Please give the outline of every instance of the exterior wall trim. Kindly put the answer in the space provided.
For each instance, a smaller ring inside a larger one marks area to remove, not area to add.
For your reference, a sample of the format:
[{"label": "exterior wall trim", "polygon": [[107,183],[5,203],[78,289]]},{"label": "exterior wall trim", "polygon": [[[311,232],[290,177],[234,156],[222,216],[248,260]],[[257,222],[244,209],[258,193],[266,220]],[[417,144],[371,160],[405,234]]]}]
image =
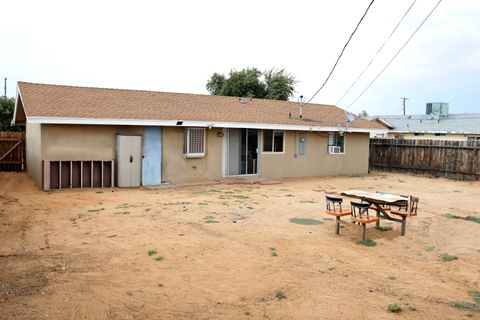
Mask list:
[{"label": "exterior wall trim", "polygon": [[[296,131],[339,131],[365,133],[387,133],[388,129],[349,128],[312,126],[274,124],[262,123],[248,123],[226,122],[204,121],[160,120],[138,119],[117,119],[95,118],[76,118],[54,117],[39,117],[35,116],[31,117],[27,116],[27,120],[31,123],[52,124],[72,124],[95,125],[116,125],[139,126],[160,126],[183,127],[234,128],[257,129],[270,129]],[[182,124],[178,125],[179,121]]]}]

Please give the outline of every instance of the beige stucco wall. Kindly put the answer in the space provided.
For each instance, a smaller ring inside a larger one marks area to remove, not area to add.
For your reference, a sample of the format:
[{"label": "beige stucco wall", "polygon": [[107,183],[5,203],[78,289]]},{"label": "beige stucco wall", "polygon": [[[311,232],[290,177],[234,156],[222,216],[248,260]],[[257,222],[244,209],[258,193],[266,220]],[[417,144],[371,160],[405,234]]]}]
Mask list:
[{"label": "beige stucco wall", "polygon": [[163,127],[163,147],[162,170],[162,180],[171,183],[189,182],[211,180],[216,180],[221,178],[222,172],[222,150],[223,138],[218,136],[218,132],[222,132],[222,129],[206,129],[207,133],[206,140],[206,157],[195,159],[188,159],[183,156],[183,139],[184,129],[175,127]]},{"label": "beige stucco wall", "polygon": [[[261,151],[261,142],[259,146],[259,176],[269,178],[361,174],[366,174],[368,170],[369,134],[351,133],[346,134],[345,144],[345,154],[337,155],[328,154],[327,150],[328,132],[307,132],[306,155],[297,155],[298,149],[298,132],[285,131],[285,147],[283,153],[268,154]],[[143,134],[143,127],[115,126],[59,125],[37,125],[27,124],[27,163],[30,173],[37,183],[41,184],[41,160],[115,160],[116,134]],[[180,183],[222,179],[223,138],[218,134],[222,129],[207,129],[206,146],[206,156],[198,159],[186,159],[183,154],[183,128],[173,127],[163,127],[162,143],[163,147],[162,168],[162,180],[171,183]]]},{"label": "beige stucco wall", "polygon": [[41,124],[26,123],[26,159],[27,171],[29,174],[40,187],[42,182],[42,178],[41,139]]},{"label": "beige stucco wall", "polygon": [[345,154],[328,154],[328,133],[324,132],[308,132],[306,140],[306,155],[295,155],[298,151],[298,132],[285,131],[285,146],[284,153],[277,153],[271,154],[260,152],[259,159],[259,168],[260,176],[268,178],[296,177],[336,175],[368,174],[369,140],[369,133],[347,133],[345,137]]},{"label": "beige stucco wall", "polygon": [[116,134],[122,134],[143,135],[143,127],[129,126],[111,126],[89,125],[42,125],[42,160],[59,160],[63,161],[70,160],[100,160],[107,161],[115,159],[116,141]]}]

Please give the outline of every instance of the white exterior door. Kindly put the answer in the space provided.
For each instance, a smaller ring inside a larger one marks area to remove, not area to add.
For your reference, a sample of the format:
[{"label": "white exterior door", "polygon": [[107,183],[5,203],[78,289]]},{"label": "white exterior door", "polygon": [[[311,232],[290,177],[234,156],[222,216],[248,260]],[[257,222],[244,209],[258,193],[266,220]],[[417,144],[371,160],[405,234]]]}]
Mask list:
[{"label": "white exterior door", "polygon": [[133,136],[117,135],[116,147],[117,163],[117,181],[118,187],[136,187],[141,185],[141,164],[142,160],[141,153],[142,149],[141,144],[142,140],[142,136]]}]

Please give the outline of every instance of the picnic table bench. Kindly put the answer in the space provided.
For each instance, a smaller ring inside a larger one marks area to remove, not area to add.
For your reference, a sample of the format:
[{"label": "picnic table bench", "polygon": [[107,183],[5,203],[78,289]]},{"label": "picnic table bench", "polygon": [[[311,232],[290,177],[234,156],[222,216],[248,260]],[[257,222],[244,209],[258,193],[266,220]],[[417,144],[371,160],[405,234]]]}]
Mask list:
[{"label": "picnic table bench", "polygon": [[[417,214],[417,207],[419,199],[417,197],[397,195],[389,193],[379,192],[367,192],[360,190],[349,190],[341,193],[341,195],[351,198],[359,199],[369,204],[371,209],[376,210],[378,219],[375,220],[377,228],[380,226],[380,218],[401,223],[401,236],[405,236],[406,230],[406,221],[407,217],[414,216]],[[396,206],[398,210],[391,209]],[[392,215],[398,216],[400,218],[393,217]]]}]

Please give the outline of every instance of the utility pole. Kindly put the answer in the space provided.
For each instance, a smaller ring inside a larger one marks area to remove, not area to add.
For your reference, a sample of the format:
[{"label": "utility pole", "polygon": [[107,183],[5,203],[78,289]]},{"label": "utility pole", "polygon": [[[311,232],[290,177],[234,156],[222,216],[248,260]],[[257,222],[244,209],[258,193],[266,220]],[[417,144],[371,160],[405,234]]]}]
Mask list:
[{"label": "utility pole", "polygon": [[401,97],[403,98],[399,98],[403,100],[403,115],[407,114],[406,113],[406,100],[409,100],[409,98]]}]

